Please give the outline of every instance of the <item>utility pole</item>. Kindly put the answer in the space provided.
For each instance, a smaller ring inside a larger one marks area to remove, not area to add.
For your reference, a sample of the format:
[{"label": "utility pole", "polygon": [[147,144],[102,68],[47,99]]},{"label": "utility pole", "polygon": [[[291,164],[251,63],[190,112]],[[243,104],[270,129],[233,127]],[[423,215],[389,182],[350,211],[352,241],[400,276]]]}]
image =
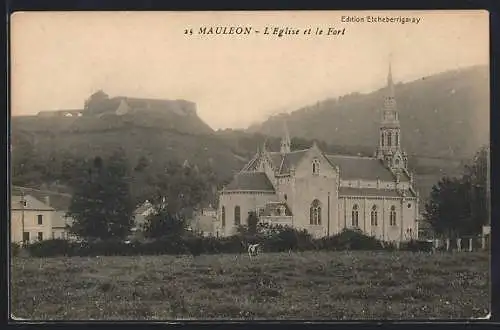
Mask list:
[{"label": "utility pole", "polygon": [[25,201],[24,196],[24,192],[25,191],[21,190],[21,201],[20,199],[21,207],[21,225],[22,229],[21,238],[22,244],[24,247],[25,242],[24,237],[25,228],[24,213]]},{"label": "utility pole", "polygon": [[327,235],[329,238],[330,234],[330,192],[328,192],[328,212],[327,217],[328,221],[327,226]]}]

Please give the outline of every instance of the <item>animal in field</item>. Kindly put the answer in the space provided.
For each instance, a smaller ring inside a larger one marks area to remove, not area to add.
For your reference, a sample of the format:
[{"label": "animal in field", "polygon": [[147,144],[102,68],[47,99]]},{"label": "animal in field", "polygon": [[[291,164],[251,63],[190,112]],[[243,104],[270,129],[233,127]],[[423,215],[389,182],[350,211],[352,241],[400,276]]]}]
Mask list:
[{"label": "animal in field", "polygon": [[249,244],[248,247],[248,253],[250,258],[251,258],[258,255],[260,251],[260,244]]},{"label": "animal in field", "polygon": [[251,259],[256,256],[260,253],[262,249],[262,245],[259,243],[254,244],[250,244],[243,242],[241,242],[242,246],[246,249],[250,258]]}]

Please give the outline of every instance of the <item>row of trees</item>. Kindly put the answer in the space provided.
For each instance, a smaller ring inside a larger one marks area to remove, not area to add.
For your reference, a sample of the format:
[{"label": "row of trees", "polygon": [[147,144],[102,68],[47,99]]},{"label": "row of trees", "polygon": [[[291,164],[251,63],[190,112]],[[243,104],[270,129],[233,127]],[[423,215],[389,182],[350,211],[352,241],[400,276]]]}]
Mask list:
[{"label": "row of trees", "polygon": [[[187,220],[192,217],[194,211],[204,203],[210,200],[215,179],[213,172],[207,171],[201,171],[194,166],[172,162],[167,164],[162,173],[148,173],[148,183],[146,188],[141,191],[140,198],[133,198],[131,191],[131,184],[133,178],[127,165],[127,159],[124,150],[120,149],[104,160],[99,157],[81,162],[75,173],[80,173],[73,182],[73,194],[70,207],[67,213],[74,221],[70,229],[73,234],[83,238],[108,240],[109,239],[124,239],[131,233],[131,229],[135,226],[134,215],[135,209],[147,200],[153,205],[154,211],[148,218],[144,229],[147,236],[155,237],[164,233],[176,234],[187,229]],[[147,164],[143,161],[132,171],[145,171]]]},{"label": "row of trees", "polygon": [[470,165],[465,166],[462,176],[453,178],[447,177],[443,177],[433,188],[428,202],[425,206],[425,210],[424,217],[431,225],[435,233],[442,236],[451,237],[474,235],[481,233],[483,226],[489,223],[489,203],[490,199],[489,178],[489,148],[483,146],[476,154]]}]

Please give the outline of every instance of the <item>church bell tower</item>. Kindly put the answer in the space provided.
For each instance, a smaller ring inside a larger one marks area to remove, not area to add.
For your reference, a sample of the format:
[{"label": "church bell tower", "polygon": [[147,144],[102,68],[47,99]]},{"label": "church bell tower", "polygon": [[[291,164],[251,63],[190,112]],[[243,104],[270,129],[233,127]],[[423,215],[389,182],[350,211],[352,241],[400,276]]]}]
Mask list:
[{"label": "church bell tower", "polygon": [[377,158],[382,159],[391,169],[406,168],[407,162],[406,154],[401,150],[401,131],[399,119],[399,115],[395,98],[394,85],[392,75],[392,66],[390,61],[389,65],[389,69],[382,113],[381,123],[379,131],[379,142],[376,154]]}]

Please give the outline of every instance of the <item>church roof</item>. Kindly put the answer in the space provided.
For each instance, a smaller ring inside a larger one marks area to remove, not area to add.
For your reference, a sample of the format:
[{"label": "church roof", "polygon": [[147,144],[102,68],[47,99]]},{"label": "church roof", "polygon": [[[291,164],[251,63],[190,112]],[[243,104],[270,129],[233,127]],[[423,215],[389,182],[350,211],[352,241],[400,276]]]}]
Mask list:
[{"label": "church roof", "polygon": [[290,169],[295,168],[301,159],[305,154],[308,150],[299,150],[301,151],[296,151],[285,154],[284,158],[282,159],[282,163],[280,169],[280,174],[287,173],[289,173]]},{"label": "church roof", "polygon": [[[369,157],[352,156],[344,155],[324,155],[333,166],[339,166],[341,179],[352,180],[368,180],[395,181],[395,176],[385,165],[382,161],[377,158]],[[285,154],[278,152],[269,152],[267,153],[273,165],[273,168],[280,174],[290,173],[290,169],[296,167],[302,158],[310,149],[293,151]],[[261,155],[255,155],[253,159],[243,168],[243,171],[256,171]],[[410,177],[403,172],[400,177],[400,181],[405,182],[410,182]]]},{"label": "church roof", "polygon": [[[403,195],[402,193],[396,190],[369,188],[363,188],[343,187],[339,187],[339,196],[352,196],[375,197],[402,197]],[[416,196],[409,190],[405,190],[405,196],[410,197]]]},{"label": "church roof", "polygon": [[223,189],[227,191],[235,190],[258,191],[264,191],[275,192],[274,188],[272,184],[265,173],[261,172],[244,172],[242,171],[236,175],[232,181]]},{"label": "church roof", "polygon": [[[326,155],[327,159],[333,164],[338,166],[340,169],[340,177],[343,179],[377,180],[377,178],[383,181],[393,181],[395,180],[394,176],[390,170],[386,168],[382,161],[376,158],[351,156],[337,155]],[[406,181],[408,180],[407,175],[402,175],[399,180]]]}]

